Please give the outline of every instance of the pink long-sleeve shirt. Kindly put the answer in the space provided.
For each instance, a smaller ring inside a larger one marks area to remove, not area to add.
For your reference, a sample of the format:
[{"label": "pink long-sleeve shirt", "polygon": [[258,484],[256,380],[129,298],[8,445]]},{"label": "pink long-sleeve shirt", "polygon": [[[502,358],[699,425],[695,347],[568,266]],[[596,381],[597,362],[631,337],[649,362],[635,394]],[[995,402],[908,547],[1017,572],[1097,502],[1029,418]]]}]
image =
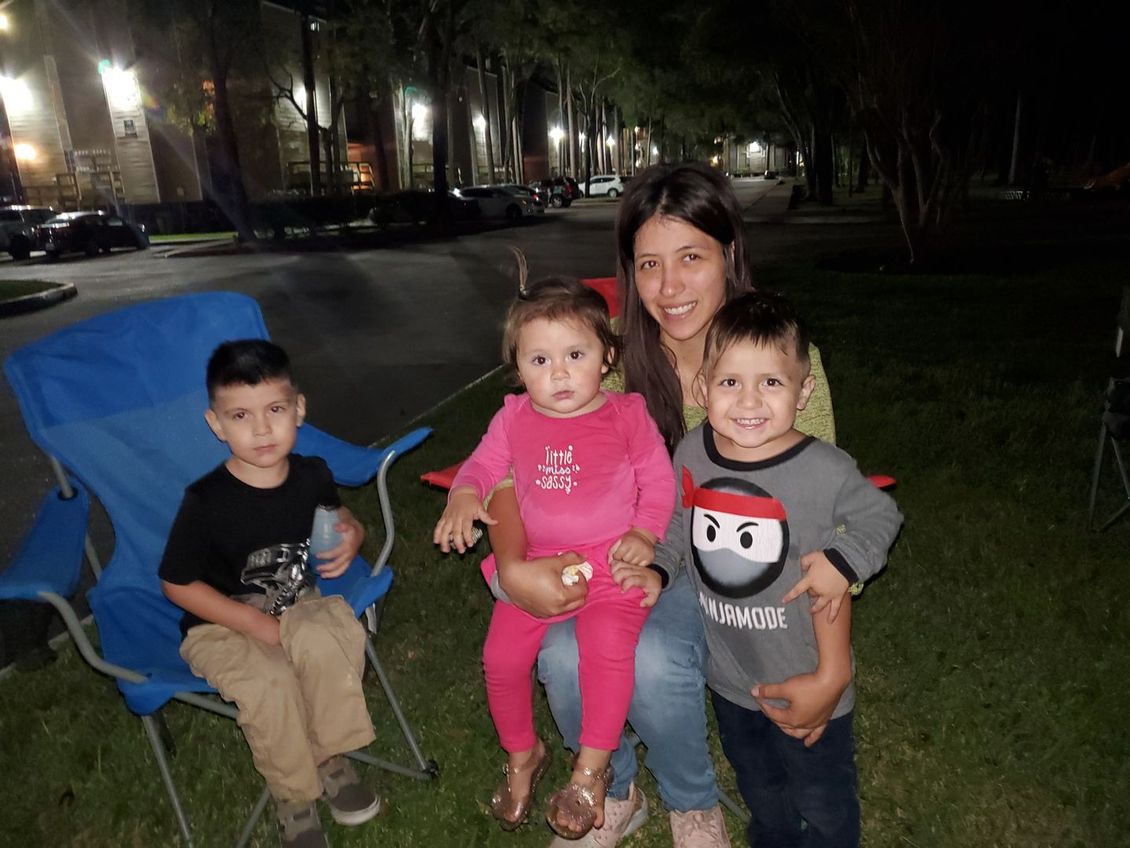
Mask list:
[{"label": "pink long-sleeve shirt", "polygon": [[646,529],[662,540],[675,505],[675,483],[671,462],[658,428],[649,415],[642,395],[605,392],[606,401],[599,409],[573,418],[555,418],[536,412],[526,394],[508,396],[475,451],[457,473],[452,487],[471,486],[482,498],[511,471],[531,557],[555,554],[565,550],[598,551],[605,563],[608,546],[632,527]]}]

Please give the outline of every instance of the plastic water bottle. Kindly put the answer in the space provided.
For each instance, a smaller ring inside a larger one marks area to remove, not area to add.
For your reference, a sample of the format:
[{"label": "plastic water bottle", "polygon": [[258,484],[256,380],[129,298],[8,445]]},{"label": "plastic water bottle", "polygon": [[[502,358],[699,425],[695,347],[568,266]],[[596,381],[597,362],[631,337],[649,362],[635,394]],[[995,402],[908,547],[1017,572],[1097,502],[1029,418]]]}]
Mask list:
[{"label": "plastic water bottle", "polygon": [[310,538],[309,553],[310,566],[315,567],[323,562],[317,556],[339,545],[342,540],[342,534],[333,528],[340,520],[338,510],[333,507],[319,505],[316,509]]}]

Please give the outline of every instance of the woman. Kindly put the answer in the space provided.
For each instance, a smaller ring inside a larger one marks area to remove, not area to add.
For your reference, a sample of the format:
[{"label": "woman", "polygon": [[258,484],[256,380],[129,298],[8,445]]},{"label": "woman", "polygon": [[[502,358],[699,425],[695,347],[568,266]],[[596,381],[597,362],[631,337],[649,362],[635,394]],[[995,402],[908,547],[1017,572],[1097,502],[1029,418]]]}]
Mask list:
[{"label": "woman", "polygon": [[[622,384],[608,387],[642,393],[670,449],[706,415],[692,387],[702,362],[705,333],[716,311],[733,296],[752,287],[740,207],[728,179],[703,164],[657,165],[634,177],[622,200],[617,222],[619,292],[623,306]],[[687,579],[678,576],[664,591],[642,630],[636,654],[636,685],[628,720],[648,749],[647,764],[655,776],[663,803],[669,808],[675,848],[728,846],[708,747],[704,692],[705,642],[697,602]],[[540,617],[575,609],[583,600],[584,586],[564,587],[559,576],[563,567],[578,560],[571,556],[525,560],[526,543],[513,492],[502,488],[492,499],[489,513],[498,523],[489,529],[501,588],[513,604]],[[576,751],[580,724],[577,646],[571,621],[551,626],[539,656],[539,676],[547,691],[551,710],[567,745]],[[633,747],[624,739],[612,759],[614,777],[605,806],[605,824],[577,842],[555,839],[551,847],[614,845],[644,822],[648,804],[633,782],[638,767]],[[818,738],[839,693],[762,686],[764,696],[790,702],[774,720],[794,736]],[[812,367],[818,384],[806,409],[797,419],[798,429],[833,442],[835,437],[830,396],[818,353],[812,349]],[[850,582],[843,574],[812,572],[787,595],[788,601],[806,591],[815,596],[814,614],[826,607],[833,618]]]}]

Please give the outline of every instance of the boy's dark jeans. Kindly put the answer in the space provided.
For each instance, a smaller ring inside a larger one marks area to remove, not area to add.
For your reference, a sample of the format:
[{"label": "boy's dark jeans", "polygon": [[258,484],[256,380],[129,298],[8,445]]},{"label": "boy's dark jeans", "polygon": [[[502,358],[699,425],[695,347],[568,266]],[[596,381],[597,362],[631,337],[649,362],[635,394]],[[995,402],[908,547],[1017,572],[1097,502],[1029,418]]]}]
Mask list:
[{"label": "boy's dark jeans", "polygon": [[749,844],[755,848],[856,848],[860,838],[860,818],[851,713],[829,722],[823,737],[810,748],[805,748],[802,740],[790,738],[760,712],[743,708],[712,692],[712,699],[724,752],[735,771],[738,789],[753,816],[747,830]]}]

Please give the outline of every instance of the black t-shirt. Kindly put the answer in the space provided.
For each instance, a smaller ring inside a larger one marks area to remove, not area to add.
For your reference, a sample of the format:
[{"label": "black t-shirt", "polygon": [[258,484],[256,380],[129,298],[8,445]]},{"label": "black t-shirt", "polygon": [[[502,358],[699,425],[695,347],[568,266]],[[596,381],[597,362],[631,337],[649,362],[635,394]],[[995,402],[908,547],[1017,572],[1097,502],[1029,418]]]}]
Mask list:
[{"label": "black t-shirt", "polygon": [[[200,580],[228,597],[255,594],[266,594],[265,607],[289,604],[304,586],[314,585],[314,571],[307,567],[308,544],[317,505],[339,507],[340,499],[328,467],[322,459],[291,454],[287,479],[277,488],[265,489],[253,487],[237,479],[223,464],[187,487],[168,539],[159,569],[160,579],[182,586]],[[204,621],[187,611],[181,621],[181,633]]]}]

